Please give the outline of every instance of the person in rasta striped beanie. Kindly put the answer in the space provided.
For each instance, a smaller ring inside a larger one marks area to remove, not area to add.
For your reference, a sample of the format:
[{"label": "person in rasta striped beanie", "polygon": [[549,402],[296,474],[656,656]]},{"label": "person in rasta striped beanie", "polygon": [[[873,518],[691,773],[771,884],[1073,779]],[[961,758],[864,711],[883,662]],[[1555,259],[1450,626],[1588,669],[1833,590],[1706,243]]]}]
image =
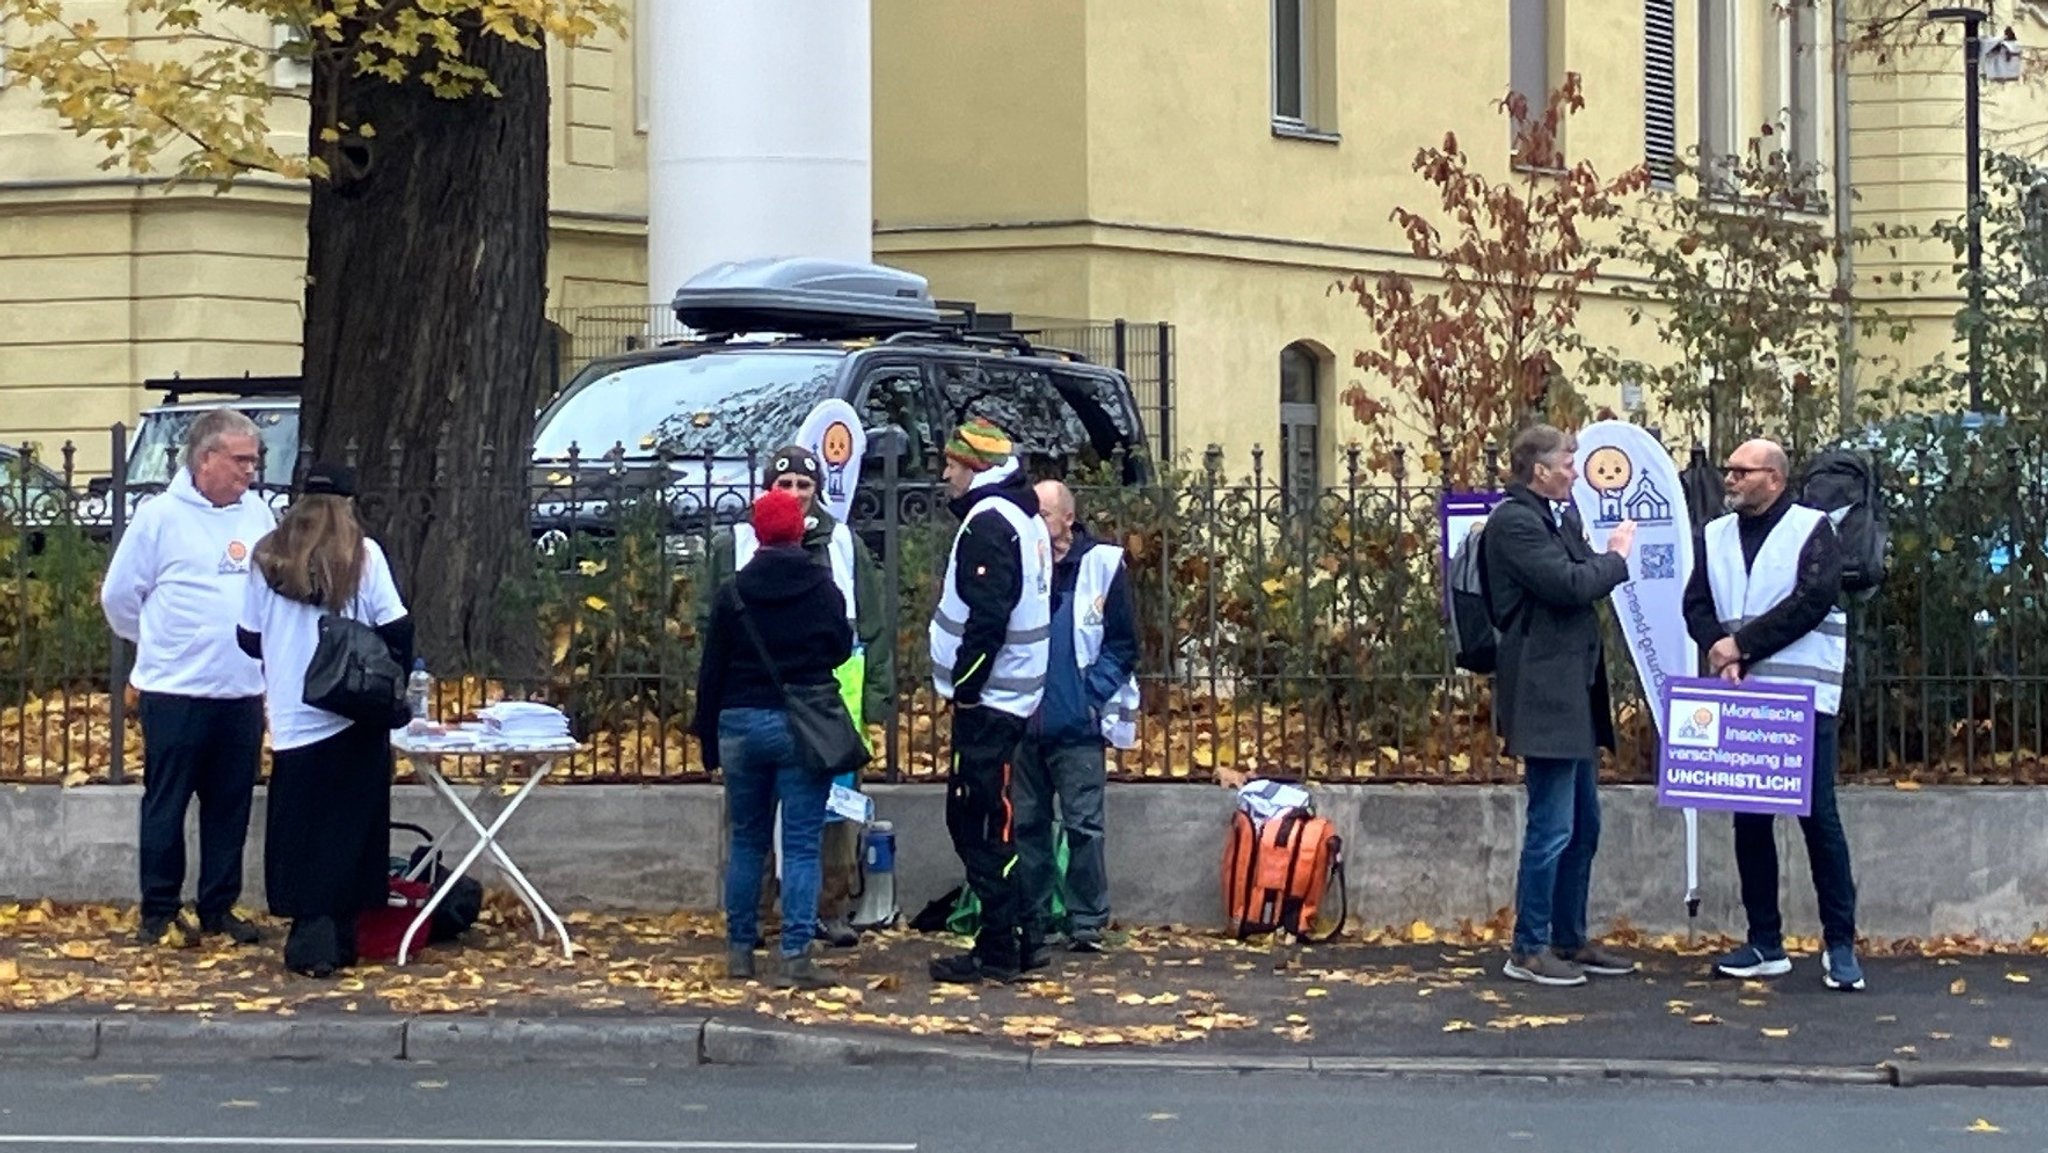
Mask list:
[{"label": "person in rasta striped beanie", "polygon": [[[998,467],[1012,460],[1014,449],[1008,436],[994,424],[983,418],[974,418],[959,427],[944,447],[948,462],[956,463],[972,473],[981,473]],[[956,489],[953,495],[959,496],[965,489]],[[948,469],[948,483],[952,483],[952,472]]]},{"label": "person in rasta striped beanie", "polygon": [[1039,501],[1006,433],[982,418],[965,422],[947,442],[944,477],[961,526],[954,540],[938,605],[928,631],[934,689],[953,704],[947,823],[982,915],[972,951],[931,962],[930,975],[940,982],[1016,981],[1042,952],[1033,921],[1025,916],[1012,818],[1011,776],[1026,722],[1040,708],[1048,666],[1052,562],[1049,532],[1039,514]]}]

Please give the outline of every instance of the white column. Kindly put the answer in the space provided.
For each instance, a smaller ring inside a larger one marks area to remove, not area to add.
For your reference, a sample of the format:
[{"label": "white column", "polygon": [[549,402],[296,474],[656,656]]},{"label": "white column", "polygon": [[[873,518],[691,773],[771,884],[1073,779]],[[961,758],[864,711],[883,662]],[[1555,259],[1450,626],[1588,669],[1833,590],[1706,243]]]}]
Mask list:
[{"label": "white column", "polygon": [[872,258],[870,0],[640,0],[640,34],[648,37],[650,98],[649,149],[649,299],[666,303],[687,278],[719,262],[797,255],[863,262]]}]

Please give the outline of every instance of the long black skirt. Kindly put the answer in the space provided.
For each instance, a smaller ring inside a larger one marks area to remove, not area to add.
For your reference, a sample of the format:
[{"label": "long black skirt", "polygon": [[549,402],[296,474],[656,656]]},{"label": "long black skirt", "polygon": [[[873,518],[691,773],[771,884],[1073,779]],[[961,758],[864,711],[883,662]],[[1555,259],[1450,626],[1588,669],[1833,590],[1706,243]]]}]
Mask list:
[{"label": "long black skirt", "polygon": [[307,746],[273,753],[265,829],[265,880],[269,908],[274,915],[295,919],[325,917],[352,919],[359,910],[383,904],[387,900],[392,761],[388,730],[359,722],[340,733]]}]

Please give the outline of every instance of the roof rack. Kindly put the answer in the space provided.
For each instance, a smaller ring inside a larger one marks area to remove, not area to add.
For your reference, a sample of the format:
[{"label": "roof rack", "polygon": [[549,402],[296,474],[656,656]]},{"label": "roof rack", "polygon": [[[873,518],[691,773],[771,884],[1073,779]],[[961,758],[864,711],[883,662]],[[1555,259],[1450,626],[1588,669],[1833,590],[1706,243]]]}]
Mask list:
[{"label": "roof rack", "polygon": [[1024,333],[1013,331],[964,331],[949,329],[910,330],[892,334],[882,340],[882,344],[905,344],[950,345],[1010,352],[1021,356],[1057,359],[1083,364],[1092,363],[1086,355],[1078,350],[1032,343]]},{"label": "roof rack", "polygon": [[242,376],[186,378],[175,372],[171,377],[144,381],[145,390],[162,392],[166,404],[178,404],[183,396],[193,394],[226,395],[246,398],[257,397],[299,397],[303,391],[303,378],[299,376],[255,376],[245,372]]}]

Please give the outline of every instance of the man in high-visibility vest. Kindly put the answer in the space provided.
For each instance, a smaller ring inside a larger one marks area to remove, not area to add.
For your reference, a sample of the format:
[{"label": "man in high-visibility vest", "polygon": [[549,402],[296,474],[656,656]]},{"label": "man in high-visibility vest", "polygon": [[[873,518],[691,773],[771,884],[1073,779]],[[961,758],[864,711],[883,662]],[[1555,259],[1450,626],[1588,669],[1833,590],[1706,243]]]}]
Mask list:
[{"label": "man in high-visibility vest", "polygon": [[[1849,849],[1836,799],[1837,724],[1846,659],[1847,618],[1839,606],[1843,559],[1833,524],[1825,513],[1798,504],[1788,486],[1790,461],[1782,447],[1768,440],[1750,440],[1730,454],[1723,475],[1729,513],[1708,524],[1696,541],[1696,564],[1683,600],[1688,631],[1706,655],[1712,673],[1730,682],[1810,686],[1816,701],[1811,811],[1801,821],[1823,928],[1822,982],[1836,990],[1864,990],[1865,976],[1855,953],[1855,887]],[[1747,941],[1716,963],[1721,974],[1746,979],[1785,975],[1793,968],[1783,944],[1774,818],[1767,814],[1735,813],[1733,817],[1735,852],[1748,926]]]},{"label": "man in high-visibility vest", "polygon": [[1026,902],[1025,969],[1050,963],[1042,949],[1051,929],[1056,875],[1052,808],[1056,796],[1068,851],[1065,885],[1068,948],[1075,953],[1101,953],[1111,914],[1105,848],[1106,746],[1133,748],[1139,695],[1135,672],[1139,654],[1135,612],[1122,548],[1096,540],[1076,518],[1075,495],[1060,481],[1046,480],[1035,486],[1053,549],[1052,623],[1046,690],[1041,707],[1028,724],[1019,755],[1014,802]]},{"label": "man in high-visibility vest", "polygon": [[[824,473],[817,456],[799,445],[776,448],[767,458],[764,480],[768,487],[788,491],[807,503],[803,548],[820,564],[828,567],[846,604],[855,635],[855,652],[837,674],[849,712],[863,731],[885,723],[895,704],[894,638],[887,636],[881,572],[865,543],[817,500]],[[827,820],[821,850],[823,876],[818,909],[818,939],[841,949],[858,944],[859,936],[849,922],[856,879],[859,829],[852,821]],[[751,525],[741,522],[714,535],[707,555],[708,565],[700,607],[700,620],[707,619],[715,590],[754,557],[756,544]],[[763,883],[764,914],[771,912],[775,896],[771,885]],[[769,868],[763,878],[776,875]]]},{"label": "man in high-visibility vest", "polygon": [[953,542],[939,602],[928,630],[935,691],[953,704],[951,770],[948,781],[947,820],[949,831],[982,914],[975,945],[969,953],[932,962],[933,979],[947,982],[1012,981],[1021,976],[1023,916],[1011,792],[1013,766],[1026,721],[1037,711],[1045,688],[1050,634],[1051,544],[1034,491],[1005,433],[985,420],[974,419],[960,427],[946,444],[945,480],[961,525]]}]

